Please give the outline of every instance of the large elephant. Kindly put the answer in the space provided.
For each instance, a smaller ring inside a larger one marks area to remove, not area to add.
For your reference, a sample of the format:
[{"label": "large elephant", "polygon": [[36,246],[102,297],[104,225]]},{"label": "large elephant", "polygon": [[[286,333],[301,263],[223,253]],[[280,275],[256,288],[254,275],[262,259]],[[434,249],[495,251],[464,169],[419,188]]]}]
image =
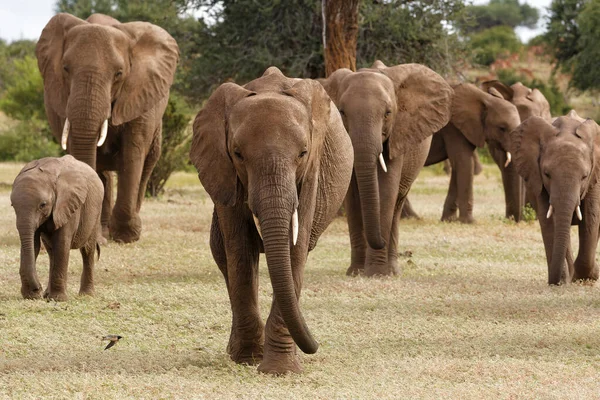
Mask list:
[{"label": "large elephant", "polygon": [[[477,147],[483,147],[485,143],[503,153],[502,159],[495,159],[501,170],[510,162],[509,145],[509,133],[520,124],[520,118],[516,107],[505,99],[495,88],[489,88],[487,92],[483,91],[471,84],[462,83],[454,86],[454,92],[451,121],[433,136],[431,147],[425,163],[426,166],[450,159],[452,170],[448,193],[443,208],[442,221],[451,221],[456,219],[457,208],[459,213],[458,220],[465,223],[473,223],[473,195],[474,153]],[[520,191],[512,194],[511,204],[520,204]],[[510,182],[514,181],[518,183],[519,176],[512,169],[513,175],[502,179]]]},{"label": "large elephant", "polygon": [[[595,258],[600,226],[600,186],[598,182],[600,178],[600,127],[592,120],[583,120],[573,112],[567,116],[558,118],[552,123],[540,117],[530,117],[511,133],[511,145],[516,169],[525,180],[528,193],[532,195],[542,233],[548,268],[548,283],[555,285],[582,279],[598,280],[599,273]],[[570,233],[571,225],[579,225],[579,253],[574,263],[570,254]]]},{"label": "large elephant", "polygon": [[103,188],[101,180],[91,167],[69,155],[60,158],[44,158],[30,162],[23,167],[13,184],[11,196],[11,202],[16,214],[16,223],[21,242],[20,274],[22,283],[21,290],[22,296],[27,299],[40,298],[42,294],[42,288],[36,270],[36,262],[40,249],[40,238],[48,253],[50,261],[49,282],[43,297],[60,301],[67,300],[66,288],[67,272],[70,249],[80,249],[83,259],[83,270],[80,286],[80,294],[93,294],[94,290],[93,280],[94,254],[99,248],[97,243],[103,196]]},{"label": "large elephant", "polygon": [[362,69],[356,72],[346,69],[339,69],[321,82],[340,111],[354,148],[354,165],[352,178],[345,202],[351,241],[351,264],[347,271],[348,275],[363,274],[367,276],[397,274],[399,270],[397,250],[398,225],[402,204],[421,168],[428,153],[432,134],[448,123],[450,117],[452,90],[443,78],[425,66],[414,64],[407,64],[388,67],[377,60],[370,69]]},{"label": "large elephant", "polygon": [[[190,157],[198,172],[199,179],[215,204],[210,239],[212,254],[225,279],[233,312],[232,329],[227,350],[233,360],[239,363],[260,363],[258,370],[270,373],[301,372],[301,367],[294,342],[306,353],[315,353],[319,345],[313,338],[299,309],[299,299],[307,255],[315,246],[318,238],[335,216],[347,191],[353,163],[352,146],[337,110],[320,84],[316,81],[286,78],[276,67],[271,67],[259,78],[242,87],[232,83],[222,84],[211,96],[196,118]],[[257,305],[259,252],[264,252],[274,293],[270,315],[264,328]]]},{"label": "large elephant", "polygon": [[[158,26],[144,22],[121,23],[111,17],[95,14],[85,21],[63,12],[53,17],[43,30],[36,48],[38,63],[44,82],[44,98],[47,117],[55,137],[71,155],[96,169],[105,186],[105,196],[102,213],[103,234],[123,243],[139,240],[141,232],[140,209],[148,179],[160,155],[162,120],[179,55],[177,43],[168,33]],[[109,171],[117,171],[118,177],[117,199],[112,210],[112,175]]]},{"label": "large elephant", "polygon": [[[518,82],[510,86],[505,85],[499,81],[495,80],[482,83],[482,89],[488,91],[493,87],[507,100],[516,106],[522,123],[529,117],[536,116],[541,117],[548,121],[552,119],[550,110],[550,106],[544,95],[537,89],[532,89]],[[517,174],[513,163],[506,164],[506,152],[494,142],[489,142],[488,147],[490,154],[501,170],[502,177],[505,196],[506,210],[505,214],[506,218],[511,218],[518,222],[522,219],[522,211],[526,197],[524,185],[520,177],[516,178]]]}]

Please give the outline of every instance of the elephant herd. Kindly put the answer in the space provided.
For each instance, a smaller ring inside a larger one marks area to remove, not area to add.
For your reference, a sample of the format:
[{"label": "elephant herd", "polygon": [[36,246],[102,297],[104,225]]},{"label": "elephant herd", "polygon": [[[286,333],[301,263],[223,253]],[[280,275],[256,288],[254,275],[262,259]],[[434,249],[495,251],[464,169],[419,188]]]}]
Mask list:
[{"label": "elephant herd", "polygon": [[[519,221],[525,200],[531,203],[538,215],[547,256],[549,284],[562,284],[575,279],[599,279],[595,258],[600,222],[600,128],[594,121],[581,119],[574,113],[551,120],[548,103],[540,92],[517,83],[509,87],[495,81],[485,83],[481,89],[466,83],[451,85],[429,68],[414,63],[388,67],[377,60],[370,69],[339,69],[324,80],[288,78],[276,67],[269,67],[262,76],[242,86],[229,82],[217,87],[195,118],[190,156],[203,186],[215,204],[209,240],[212,255],[226,282],[233,318],[227,353],[238,363],[257,364],[260,371],[277,374],[302,371],[295,345],[306,353],[315,353],[318,347],[298,307],[304,268],[309,253],[344,202],[350,234],[351,260],[347,275],[380,276],[398,274],[398,229],[404,206],[409,212],[408,192],[422,167],[449,159],[451,167],[450,183],[441,220],[473,223],[473,175],[481,169],[475,148],[487,145],[501,171],[506,197],[506,216]],[[160,154],[162,120],[179,55],[177,44],[169,34],[157,26],[143,22],[122,23],[108,16],[94,14],[85,21],[68,14],[56,14],[45,27],[35,50],[43,78],[46,113],[56,139],[70,155],[31,161],[15,179],[11,196],[21,242],[21,291],[24,298],[66,299],[66,271],[70,249],[80,249],[84,262],[80,293],[93,294],[93,259],[106,239],[127,243],[139,240],[142,227],[139,212],[148,178]],[[261,320],[258,304],[258,254],[264,252],[273,289],[273,302],[266,324]],[[50,257],[49,283],[44,293],[34,267],[42,242]],[[580,251],[574,261],[569,236],[571,224],[579,225]],[[111,171],[117,171],[118,187],[114,206]]]}]

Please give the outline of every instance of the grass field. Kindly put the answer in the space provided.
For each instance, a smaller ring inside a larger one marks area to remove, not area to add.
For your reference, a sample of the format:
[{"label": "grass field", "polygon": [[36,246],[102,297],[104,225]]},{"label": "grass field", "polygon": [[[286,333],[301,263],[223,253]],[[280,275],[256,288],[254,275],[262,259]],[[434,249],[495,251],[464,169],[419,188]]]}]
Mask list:
[{"label": "grass field", "polygon": [[[382,279],[349,278],[343,275],[349,263],[349,244],[345,219],[334,221],[309,257],[301,305],[308,323],[321,346],[316,355],[303,355],[304,374],[275,377],[259,374],[254,367],[235,365],[225,353],[231,319],[224,281],[212,259],[208,245],[212,203],[193,174],[178,173],[169,181],[167,193],[159,200],[146,200],[142,210],[144,229],[141,241],[129,245],[107,244],[96,269],[96,298],[77,297],[81,265],[80,253],[71,251],[68,303],[22,300],[19,291],[19,242],[9,198],[10,186],[21,165],[0,164],[0,398],[75,398],[79,399],[132,398],[200,398],[253,399],[260,398],[335,399],[339,398],[586,399],[600,398],[600,298],[597,286],[576,284],[563,287],[548,287],[541,237],[537,223],[515,224],[503,219],[504,210],[499,174],[496,166],[487,166],[475,182],[475,226],[439,223],[448,177],[423,170],[411,195],[414,207],[425,219],[405,222],[401,228],[402,276]],[[261,265],[260,302],[265,319],[270,307],[271,290],[265,264]],[[106,352],[101,336],[112,332],[125,338]],[[48,262],[45,253],[40,255],[38,266],[43,285],[47,282]]]}]

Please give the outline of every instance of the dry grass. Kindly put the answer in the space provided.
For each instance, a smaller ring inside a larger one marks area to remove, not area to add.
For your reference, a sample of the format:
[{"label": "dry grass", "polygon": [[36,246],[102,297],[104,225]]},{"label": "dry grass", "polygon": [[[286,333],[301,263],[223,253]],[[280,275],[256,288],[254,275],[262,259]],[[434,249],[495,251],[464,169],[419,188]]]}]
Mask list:
[{"label": "dry grass", "polygon": [[[438,223],[448,178],[424,170],[415,186],[411,201],[425,219],[402,224],[400,248],[413,254],[404,258],[403,276],[385,279],[348,278],[343,274],[350,261],[346,222],[340,218],[331,225],[308,260],[302,305],[308,323],[321,345],[317,354],[304,357],[305,374],[275,378],[257,373],[255,368],[233,364],[225,354],[231,318],[223,280],[211,257],[207,242],[212,204],[193,174],[177,173],[169,183],[168,193],[160,200],[146,200],[143,209],[144,232],[141,242],[129,245],[108,244],[97,267],[97,295],[93,298],[76,297],[82,261],[76,251],[71,252],[69,292],[71,299],[66,303],[21,300],[18,275],[19,245],[9,200],[9,185],[21,166],[0,163],[0,397],[13,398],[312,398],[502,398],[590,399],[599,397],[600,300],[597,286],[581,285],[553,288],[546,286],[546,270],[538,224],[517,224],[504,220],[499,175],[496,166],[488,166],[476,180],[475,226]],[[261,269],[260,301],[265,317],[270,306],[271,289],[264,264]],[[106,352],[99,336],[109,333],[121,334],[125,339]],[[42,253],[38,265],[43,283],[47,278],[47,259]]]}]

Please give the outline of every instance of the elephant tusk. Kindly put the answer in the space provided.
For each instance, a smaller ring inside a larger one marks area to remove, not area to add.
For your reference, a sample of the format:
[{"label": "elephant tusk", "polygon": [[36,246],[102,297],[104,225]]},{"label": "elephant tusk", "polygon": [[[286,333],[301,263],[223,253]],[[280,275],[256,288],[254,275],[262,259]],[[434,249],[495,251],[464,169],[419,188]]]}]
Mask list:
[{"label": "elephant tusk", "polygon": [[511,163],[512,157],[510,152],[506,152],[506,155],[507,159],[504,165],[505,168]]},{"label": "elephant tusk", "polygon": [[546,217],[549,218],[552,216],[553,212],[553,206],[551,205],[550,204]]},{"label": "elephant tusk", "polygon": [[68,119],[69,118],[67,118],[64,125],[61,140],[61,145],[62,149],[66,151],[67,149],[67,141],[69,133],[70,127],[70,123]]},{"label": "elephant tusk", "polygon": [[263,239],[259,220],[258,219],[253,213],[253,219],[258,232],[260,237],[261,237],[261,241]]},{"label": "elephant tusk", "polygon": [[299,227],[297,226],[299,225],[298,220],[298,213],[296,208],[292,217],[292,227],[293,235],[292,237],[293,241],[293,245],[295,246],[297,242],[298,236]]},{"label": "elephant tusk", "polygon": [[582,221],[583,218],[582,215],[581,211],[580,206],[577,206],[576,210],[576,214],[579,220]]},{"label": "elephant tusk", "polygon": [[378,157],[379,162],[383,170],[383,171],[387,173],[387,168],[385,163],[384,158],[382,153],[380,153]]},{"label": "elephant tusk", "polygon": [[105,141],[107,136],[108,126],[108,119],[106,119],[102,124],[100,136],[97,145],[97,147],[99,147],[103,145]]}]

